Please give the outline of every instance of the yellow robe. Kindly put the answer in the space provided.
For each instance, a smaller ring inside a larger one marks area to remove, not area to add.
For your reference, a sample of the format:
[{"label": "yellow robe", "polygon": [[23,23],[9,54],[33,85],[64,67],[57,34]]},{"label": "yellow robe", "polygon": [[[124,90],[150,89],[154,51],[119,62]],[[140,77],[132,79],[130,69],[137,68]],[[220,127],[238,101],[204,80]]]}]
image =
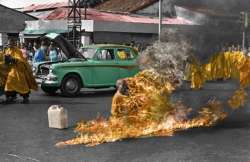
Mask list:
[{"label": "yellow robe", "polygon": [[244,64],[240,69],[240,86],[241,88],[245,88],[249,86],[250,86],[250,69],[249,71],[250,67],[250,58],[247,58]]},{"label": "yellow robe", "polygon": [[208,64],[210,64],[209,74],[210,72],[209,76],[210,80],[216,80],[217,78],[217,72],[218,68],[217,70],[217,65],[218,55],[220,54],[216,54],[212,56]]},{"label": "yellow robe", "polygon": [[219,53],[214,60],[212,64],[213,64],[213,69],[214,67],[212,74],[213,74],[213,78],[214,80],[219,79],[223,79],[225,75],[224,72],[225,62],[224,53]]},{"label": "yellow robe", "polygon": [[6,67],[4,65],[3,57],[3,53],[0,53],[0,89],[4,88],[4,87],[6,80],[6,75],[7,77],[6,72]]},{"label": "yellow robe", "polygon": [[238,51],[234,51],[231,55],[231,61],[232,59],[231,65],[232,69],[231,74],[232,78],[237,79],[241,78],[240,77],[240,73],[239,70],[244,64],[246,60],[246,58],[244,54],[243,53],[243,52]]},{"label": "yellow robe", "polygon": [[213,80],[212,71],[212,63],[210,62],[206,64],[203,64],[203,68],[202,66],[203,70],[204,75],[205,79],[206,80]]},{"label": "yellow robe", "polygon": [[7,76],[4,90],[7,91],[13,91],[17,92],[21,94],[25,94],[29,92],[31,91],[29,90],[37,90],[38,88],[37,84],[34,77],[30,66],[27,61],[23,56],[21,51],[18,48],[14,47],[12,48],[8,48],[4,53],[4,55],[9,54],[15,59],[18,61],[14,64],[10,65],[4,65],[8,67],[8,72]]},{"label": "yellow robe", "polygon": [[231,54],[232,53],[228,51],[224,53],[225,62],[224,67],[224,76],[225,74],[224,79],[230,79],[231,78],[232,68]]},{"label": "yellow robe", "polygon": [[205,82],[205,78],[202,66],[200,65],[196,59],[193,59],[191,66],[191,88],[194,89],[198,89],[202,88],[202,87]]}]

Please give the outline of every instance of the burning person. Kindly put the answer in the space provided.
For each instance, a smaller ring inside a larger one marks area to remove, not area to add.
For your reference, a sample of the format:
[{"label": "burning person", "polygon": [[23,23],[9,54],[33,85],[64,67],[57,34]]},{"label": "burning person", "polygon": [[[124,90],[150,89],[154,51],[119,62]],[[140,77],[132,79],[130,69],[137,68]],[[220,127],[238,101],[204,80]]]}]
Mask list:
[{"label": "burning person", "polygon": [[32,71],[27,61],[23,56],[22,52],[15,45],[15,41],[13,38],[9,38],[8,43],[8,47],[3,53],[4,60],[4,64],[7,73],[6,80],[4,87],[5,95],[6,95],[6,99],[5,103],[10,103],[14,102],[17,97],[17,94],[21,94],[19,95],[23,97],[23,103],[25,104],[29,102],[29,94],[31,90],[37,90],[37,84],[32,74]]}]

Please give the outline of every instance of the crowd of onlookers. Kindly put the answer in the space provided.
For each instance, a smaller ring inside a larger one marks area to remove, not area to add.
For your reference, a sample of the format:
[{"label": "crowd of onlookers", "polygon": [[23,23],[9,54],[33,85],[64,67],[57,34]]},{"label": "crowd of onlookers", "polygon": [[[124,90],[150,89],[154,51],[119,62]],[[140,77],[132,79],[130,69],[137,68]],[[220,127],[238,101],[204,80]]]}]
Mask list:
[{"label": "crowd of onlookers", "polygon": [[[62,54],[61,50],[57,47],[55,43],[51,41],[50,42],[42,41],[28,42],[23,42],[17,41],[16,44],[17,47],[22,51],[23,55],[24,58],[27,59],[28,62],[32,64],[34,63],[46,61],[51,61],[53,62],[58,61],[62,59]],[[5,49],[4,47],[3,51]]]}]

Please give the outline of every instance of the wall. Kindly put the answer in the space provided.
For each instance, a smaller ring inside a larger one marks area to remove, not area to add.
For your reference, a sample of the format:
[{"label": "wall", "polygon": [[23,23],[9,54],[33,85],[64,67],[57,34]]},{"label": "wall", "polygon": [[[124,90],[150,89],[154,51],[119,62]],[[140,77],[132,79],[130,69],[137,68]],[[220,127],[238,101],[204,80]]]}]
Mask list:
[{"label": "wall", "polygon": [[[34,34],[45,34],[42,32],[50,32],[55,31],[53,32],[60,31],[67,31],[67,21],[65,20],[37,20],[35,21],[26,21],[27,26],[26,24],[25,32],[33,31],[35,32]],[[40,30],[40,33],[39,32]]]},{"label": "wall", "polygon": [[94,24],[94,31],[98,31],[115,32],[133,33],[158,33],[158,24],[154,24],[140,23],[120,22],[102,21],[95,21]]},{"label": "wall", "polygon": [[[157,2],[143,9],[136,12],[136,14],[151,16],[158,17],[159,13],[158,10],[159,12],[159,2]],[[174,0],[162,0],[162,15],[166,17],[170,17],[175,16],[175,12],[174,7],[172,1]]]},{"label": "wall", "polygon": [[176,15],[179,17],[181,17],[191,21],[197,24],[206,24],[208,20],[208,16],[207,16],[204,14],[192,11],[182,7],[176,6],[175,5]]},{"label": "wall", "polygon": [[7,33],[0,33],[0,48],[1,50],[6,43],[7,45]]},{"label": "wall", "polygon": [[28,20],[34,20],[36,19],[32,17],[24,14],[20,12],[13,9],[8,8],[4,6],[0,5],[0,21],[1,23],[0,28],[0,32],[13,33],[19,33],[19,32],[24,30],[25,26],[25,21]]},{"label": "wall", "polygon": [[109,32],[95,32],[93,35],[94,43],[104,43],[121,44],[129,44],[132,42],[143,47],[154,42],[155,39],[156,41],[157,35],[155,34],[143,34],[133,33]]}]

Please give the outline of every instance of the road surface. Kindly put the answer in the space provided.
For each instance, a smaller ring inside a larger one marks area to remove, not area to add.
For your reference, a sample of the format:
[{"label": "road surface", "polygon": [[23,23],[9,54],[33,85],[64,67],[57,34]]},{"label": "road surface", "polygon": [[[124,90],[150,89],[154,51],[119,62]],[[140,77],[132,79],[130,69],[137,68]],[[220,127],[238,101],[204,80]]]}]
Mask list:
[{"label": "road surface", "polygon": [[[87,120],[95,118],[98,113],[108,118],[110,110],[112,97],[115,91],[109,90],[83,92],[78,98],[64,98],[60,96],[46,96],[40,91],[32,93],[31,98],[31,103],[27,105],[17,103],[10,105],[0,105],[0,162],[98,162],[198,162],[243,162],[250,161],[250,112],[249,101],[244,109],[234,112],[230,112],[230,117],[224,122],[212,128],[202,128],[189,130],[177,133],[174,137],[159,137],[140,139],[132,139],[124,140],[119,142],[102,144],[95,147],[86,147],[82,145],[76,146],[72,146],[60,149],[53,147],[55,143],[74,137],[73,127],[76,122],[82,119]],[[191,91],[185,86],[174,94],[173,99],[177,100],[181,99],[188,105],[196,109],[205,104],[211,96],[215,96],[219,99],[225,101],[233,92],[237,88],[237,84],[231,81],[226,82],[212,82],[207,84],[205,88],[199,91]],[[70,128],[65,130],[48,129],[47,111],[49,106],[54,104],[59,104],[68,109],[70,124]],[[3,100],[3,95],[0,100]]]}]

